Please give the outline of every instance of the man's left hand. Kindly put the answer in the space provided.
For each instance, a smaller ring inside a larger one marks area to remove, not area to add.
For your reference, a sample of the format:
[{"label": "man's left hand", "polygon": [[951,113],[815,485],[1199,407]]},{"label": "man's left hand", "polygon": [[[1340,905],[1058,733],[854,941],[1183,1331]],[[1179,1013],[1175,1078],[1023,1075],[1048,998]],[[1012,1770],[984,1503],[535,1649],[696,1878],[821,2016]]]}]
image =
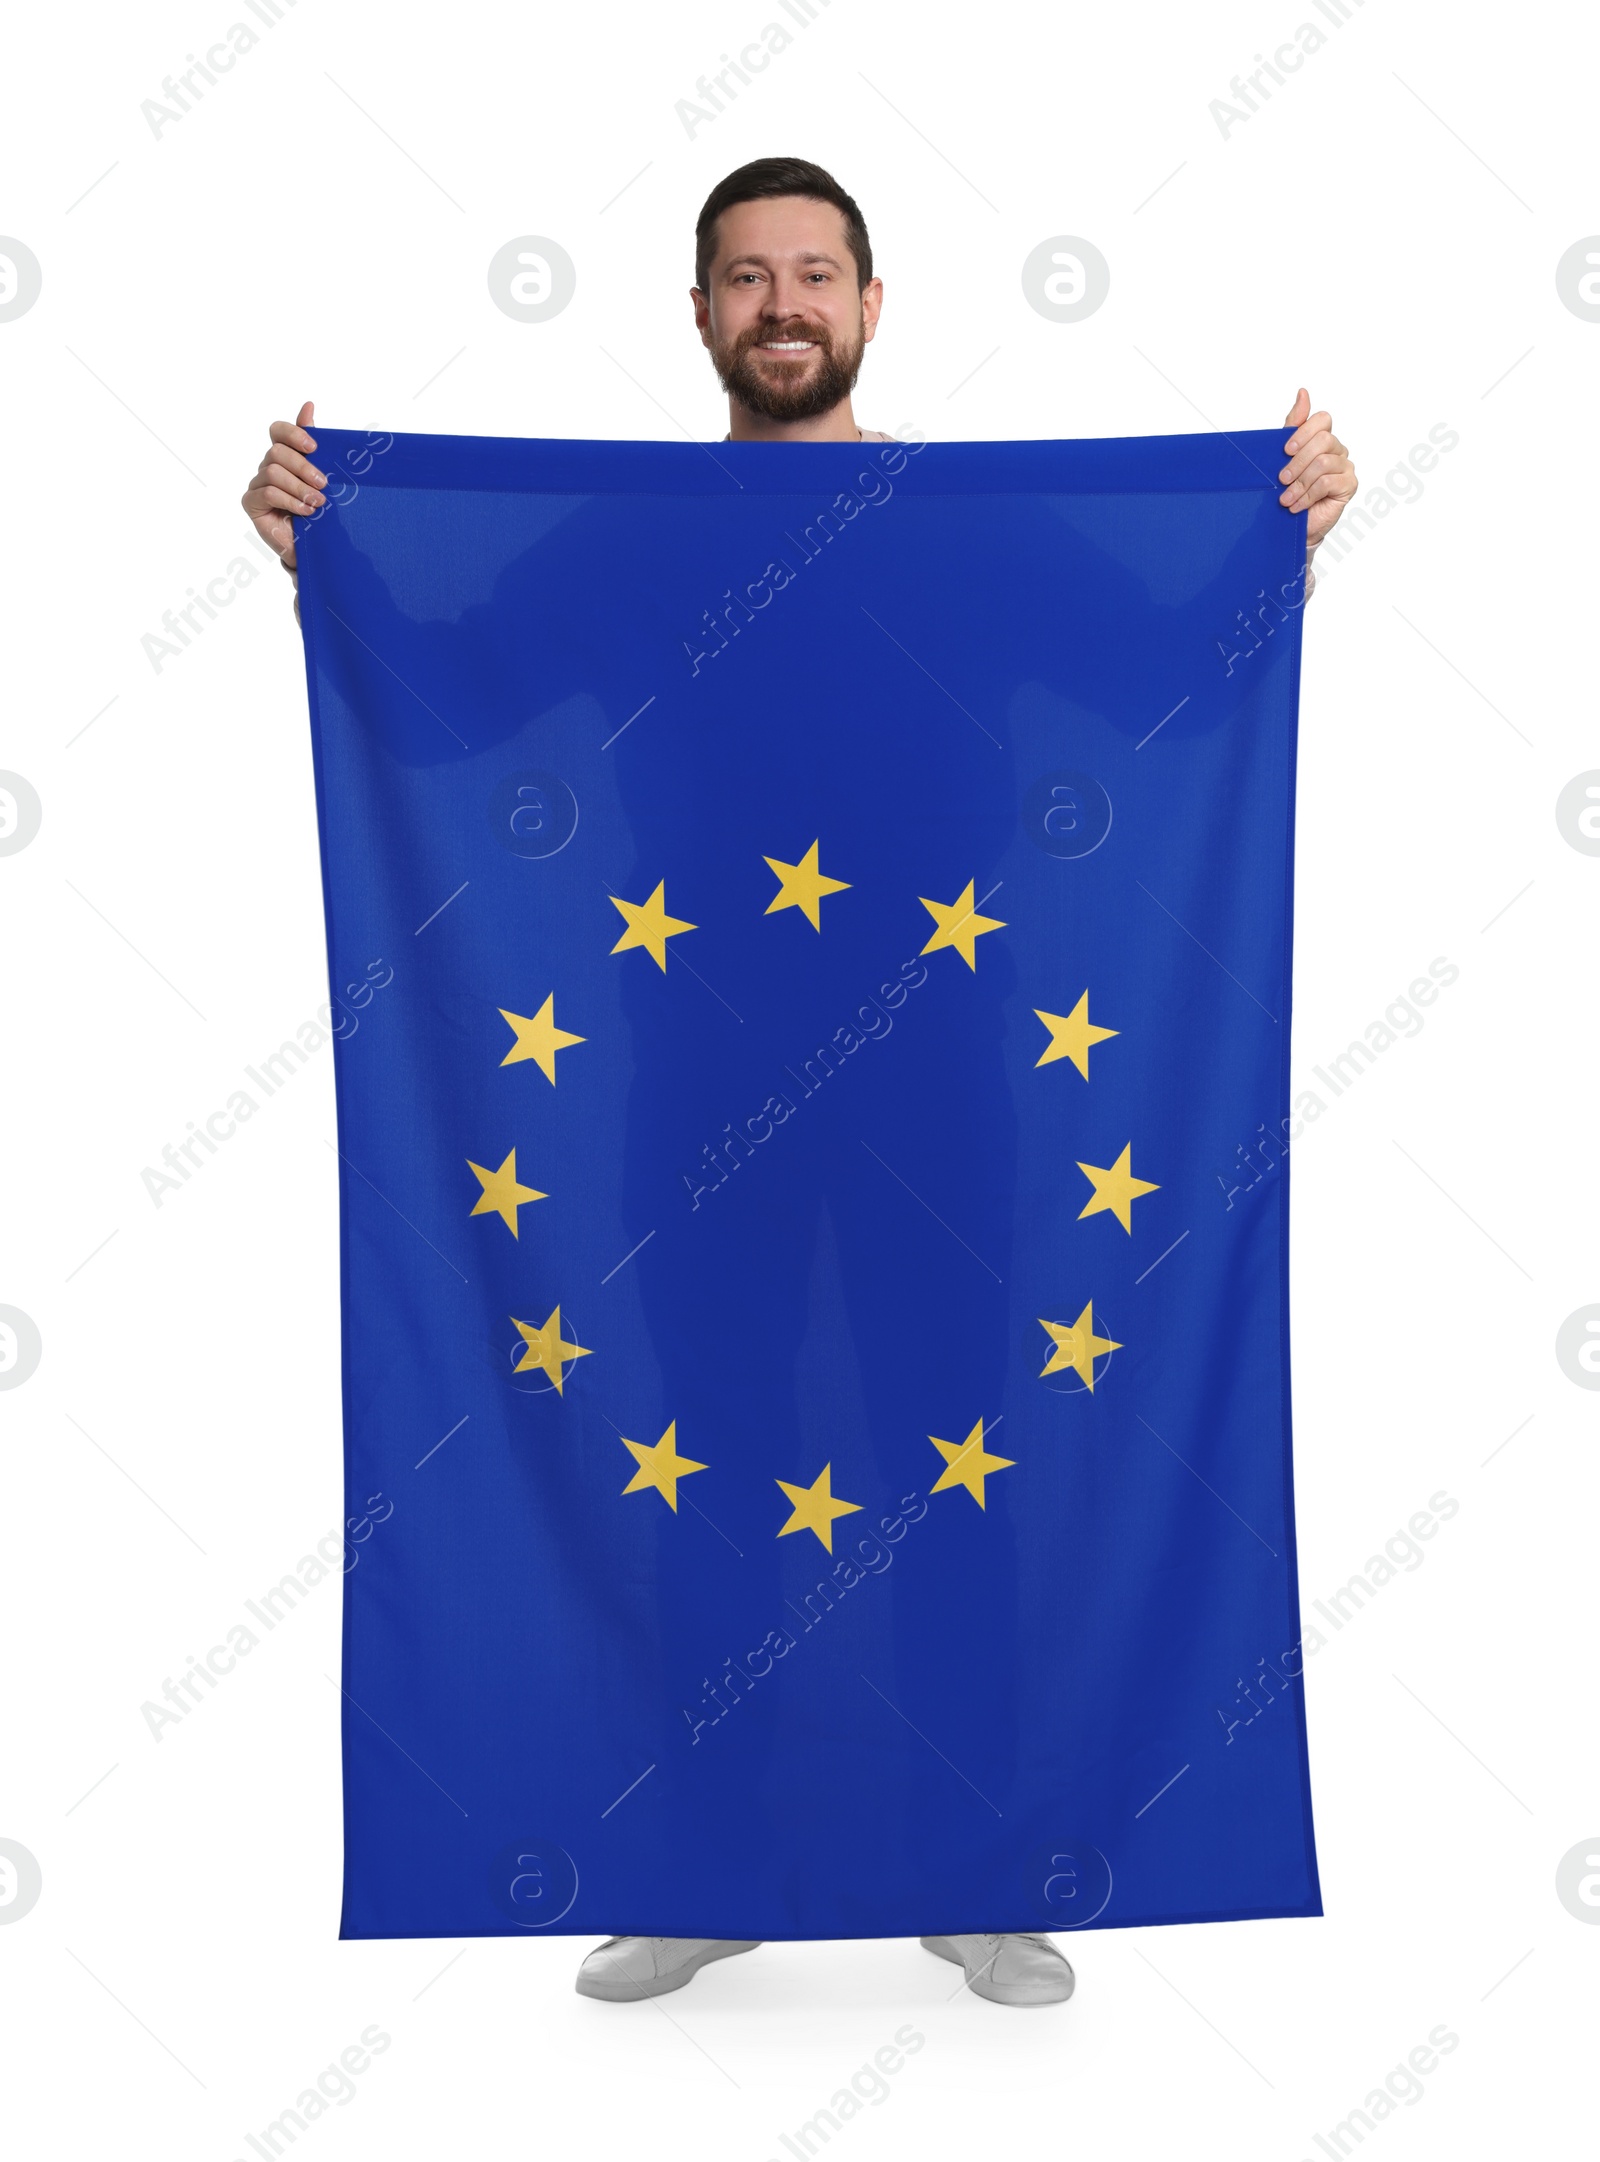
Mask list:
[{"label": "man's left hand", "polygon": [[1307,562],[1355,494],[1359,481],[1345,445],[1333,433],[1330,413],[1323,411],[1311,413],[1308,390],[1301,387],[1284,424],[1294,430],[1284,446],[1287,462],[1278,477],[1284,485],[1279,501],[1292,512],[1307,512]]}]

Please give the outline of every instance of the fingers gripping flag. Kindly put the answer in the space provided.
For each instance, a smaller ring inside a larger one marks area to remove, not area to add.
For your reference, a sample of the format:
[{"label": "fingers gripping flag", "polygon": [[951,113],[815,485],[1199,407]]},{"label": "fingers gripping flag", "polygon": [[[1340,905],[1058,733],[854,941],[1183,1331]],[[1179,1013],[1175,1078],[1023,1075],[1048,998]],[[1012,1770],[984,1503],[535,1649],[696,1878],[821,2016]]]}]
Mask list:
[{"label": "fingers gripping flag", "polygon": [[1290,866],[1304,528],[1278,506],[1274,435],[958,445],[680,445],[323,434],[332,500],[298,544],[337,1044],[347,1494],[390,1499],[345,1580],[346,1936],[587,1932],[774,1938],[1091,1927],[1317,1913],[1292,1515],[1286,1315]]}]

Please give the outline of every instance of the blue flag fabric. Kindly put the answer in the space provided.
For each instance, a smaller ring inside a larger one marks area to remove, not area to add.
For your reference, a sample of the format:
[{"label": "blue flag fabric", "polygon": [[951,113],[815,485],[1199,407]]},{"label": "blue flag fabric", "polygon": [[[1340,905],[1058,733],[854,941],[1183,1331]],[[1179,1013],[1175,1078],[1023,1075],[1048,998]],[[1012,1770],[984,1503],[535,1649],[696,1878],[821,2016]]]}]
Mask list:
[{"label": "blue flag fabric", "polygon": [[1305,527],[1277,504],[1281,431],[1114,441],[775,446],[318,435],[333,502],[300,528],[299,559],[337,1037],[348,1569],[343,1658],[346,1937],[622,1932],[768,1939],[1090,1927],[1317,1914],[1292,1513],[1286,1302],[1292,811]]}]

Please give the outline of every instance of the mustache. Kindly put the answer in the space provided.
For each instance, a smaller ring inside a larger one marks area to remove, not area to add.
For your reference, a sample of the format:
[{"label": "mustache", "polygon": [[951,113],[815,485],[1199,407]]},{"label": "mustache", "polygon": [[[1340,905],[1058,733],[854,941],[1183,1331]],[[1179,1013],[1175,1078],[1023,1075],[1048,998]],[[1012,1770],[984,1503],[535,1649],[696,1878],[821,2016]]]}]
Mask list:
[{"label": "mustache", "polygon": [[735,344],[735,357],[740,357],[769,340],[785,341],[802,340],[815,345],[827,356],[833,352],[833,342],[827,330],[820,325],[798,324],[781,326],[759,325],[740,335]]}]

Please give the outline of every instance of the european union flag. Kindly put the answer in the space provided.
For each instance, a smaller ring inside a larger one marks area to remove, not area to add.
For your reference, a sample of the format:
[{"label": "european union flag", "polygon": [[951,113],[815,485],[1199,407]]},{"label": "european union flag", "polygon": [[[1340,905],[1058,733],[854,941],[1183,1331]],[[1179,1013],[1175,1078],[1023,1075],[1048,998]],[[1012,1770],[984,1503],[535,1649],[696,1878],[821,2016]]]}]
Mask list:
[{"label": "european union flag", "polygon": [[689,445],[318,434],[333,504],[301,527],[300,561],[333,992],[348,1012],[337,1054],[347,1503],[365,1531],[345,1584],[345,1936],[565,1933],[780,1938],[1052,1929],[1317,1914],[1294,1553],[1286,1321],[1292,810],[1305,527],[1277,504],[1280,434],[940,445]]}]

